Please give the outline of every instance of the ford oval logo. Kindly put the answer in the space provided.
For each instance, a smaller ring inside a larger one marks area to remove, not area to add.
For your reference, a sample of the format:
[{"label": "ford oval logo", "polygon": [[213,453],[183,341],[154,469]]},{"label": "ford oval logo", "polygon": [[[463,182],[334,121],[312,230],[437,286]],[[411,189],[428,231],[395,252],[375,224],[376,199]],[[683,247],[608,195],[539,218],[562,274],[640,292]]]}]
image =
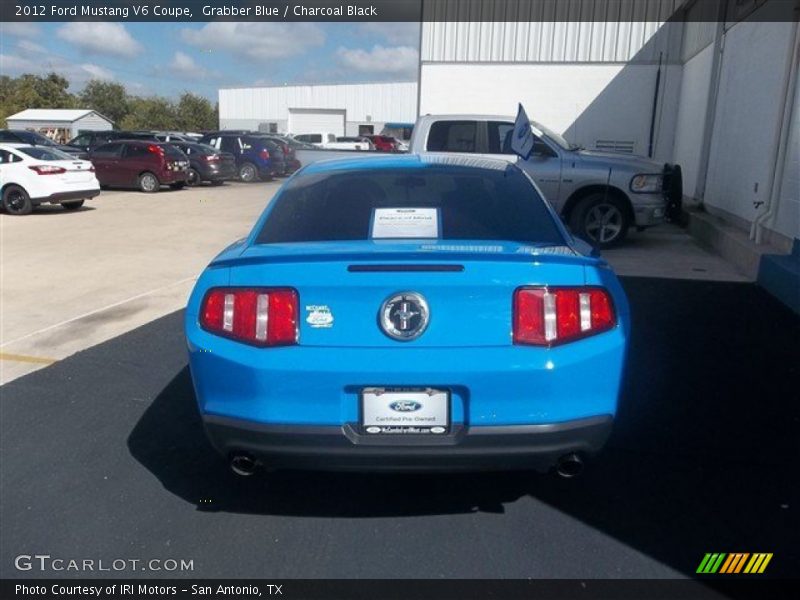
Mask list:
[{"label": "ford oval logo", "polygon": [[423,405],[415,401],[407,400],[402,400],[400,401],[395,401],[388,405],[390,409],[396,412],[414,412],[420,410]]}]

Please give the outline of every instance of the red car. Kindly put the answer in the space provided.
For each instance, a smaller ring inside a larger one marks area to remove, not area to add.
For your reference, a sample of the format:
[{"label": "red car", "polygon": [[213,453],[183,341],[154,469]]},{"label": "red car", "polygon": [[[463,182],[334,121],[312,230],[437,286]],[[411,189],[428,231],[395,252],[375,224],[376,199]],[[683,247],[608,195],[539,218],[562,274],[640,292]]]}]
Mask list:
[{"label": "red car", "polygon": [[186,186],[189,172],[189,161],[185,154],[172,144],[131,140],[123,140],[100,145],[91,152],[90,159],[95,169],[101,187],[134,187],[144,192],[151,193],[159,191],[161,185],[168,185],[175,190]]},{"label": "red car", "polygon": [[376,150],[382,152],[397,152],[399,148],[397,141],[394,137],[381,135],[366,135],[365,137],[369,139],[374,145]]}]

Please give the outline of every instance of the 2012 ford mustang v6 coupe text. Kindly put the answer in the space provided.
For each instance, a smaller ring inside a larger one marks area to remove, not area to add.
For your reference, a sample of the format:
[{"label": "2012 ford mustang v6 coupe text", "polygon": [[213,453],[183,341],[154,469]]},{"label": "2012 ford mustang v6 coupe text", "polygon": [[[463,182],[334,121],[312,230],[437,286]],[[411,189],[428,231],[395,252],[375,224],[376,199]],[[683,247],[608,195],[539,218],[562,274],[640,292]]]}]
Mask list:
[{"label": "2012 ford mustang v6 coupe text", "polygon": [[240,474],[250,474],[259,463],[271,468],[371,469],[546,469],[559,464],[563,473],[575,473],[583,457],[597,452],[607,440],[616,410],[626,353],[629,324],[628,302],[615,275],[603,260],[581,253],[585,245],[571,237],[525,173],[507,161],[435,154],[318,162],[301,170],[282,187],[249,235],[223,251],[201,274],[184,313],[191,371],[199,407],[210,440]]}]

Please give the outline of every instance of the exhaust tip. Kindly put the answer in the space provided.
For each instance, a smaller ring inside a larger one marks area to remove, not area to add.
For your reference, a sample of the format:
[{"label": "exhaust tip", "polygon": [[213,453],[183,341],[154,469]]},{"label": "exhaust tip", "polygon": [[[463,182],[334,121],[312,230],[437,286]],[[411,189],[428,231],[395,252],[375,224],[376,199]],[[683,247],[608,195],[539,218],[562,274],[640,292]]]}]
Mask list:
[{"label": "exhaust tip", "polygon": [[572,453],[564,456],[559,459],[556,466],[556,471],[561,478],[574,478],[582,473],[584,466],[584,461],[577,453]]},{"label": "exhaust tip", "polygon": [[255,472],[257,467],[257,463],[254,458],[247,454],[233,454],[230,460],[230,469],[236,474],[243,477],[247,477],[253,475]]}]

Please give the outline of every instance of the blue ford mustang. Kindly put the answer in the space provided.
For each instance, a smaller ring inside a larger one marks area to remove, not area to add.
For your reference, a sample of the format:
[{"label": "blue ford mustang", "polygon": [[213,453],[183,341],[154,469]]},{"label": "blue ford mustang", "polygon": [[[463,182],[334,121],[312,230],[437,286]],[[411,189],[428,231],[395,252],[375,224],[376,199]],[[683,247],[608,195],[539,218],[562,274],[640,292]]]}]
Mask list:
[{"label": "blue ford mustang", "polygon": [[308,165],[284,184],[247,237],[224,250],[201,274],[184,313],[191,371],[200,411],[210,440],[240,474],[250,474],[259,463],[270,468],[371,469],[546,469],[559,465],[562,474],[575,474],[584,456],[597,452],[607,439],[616,409],[625,360],[629,325],[629,307],[618,280],[605,262],[585,252],[586,245],[571,237],[525,173],[507,161],[436,154],[328,161]]}]

